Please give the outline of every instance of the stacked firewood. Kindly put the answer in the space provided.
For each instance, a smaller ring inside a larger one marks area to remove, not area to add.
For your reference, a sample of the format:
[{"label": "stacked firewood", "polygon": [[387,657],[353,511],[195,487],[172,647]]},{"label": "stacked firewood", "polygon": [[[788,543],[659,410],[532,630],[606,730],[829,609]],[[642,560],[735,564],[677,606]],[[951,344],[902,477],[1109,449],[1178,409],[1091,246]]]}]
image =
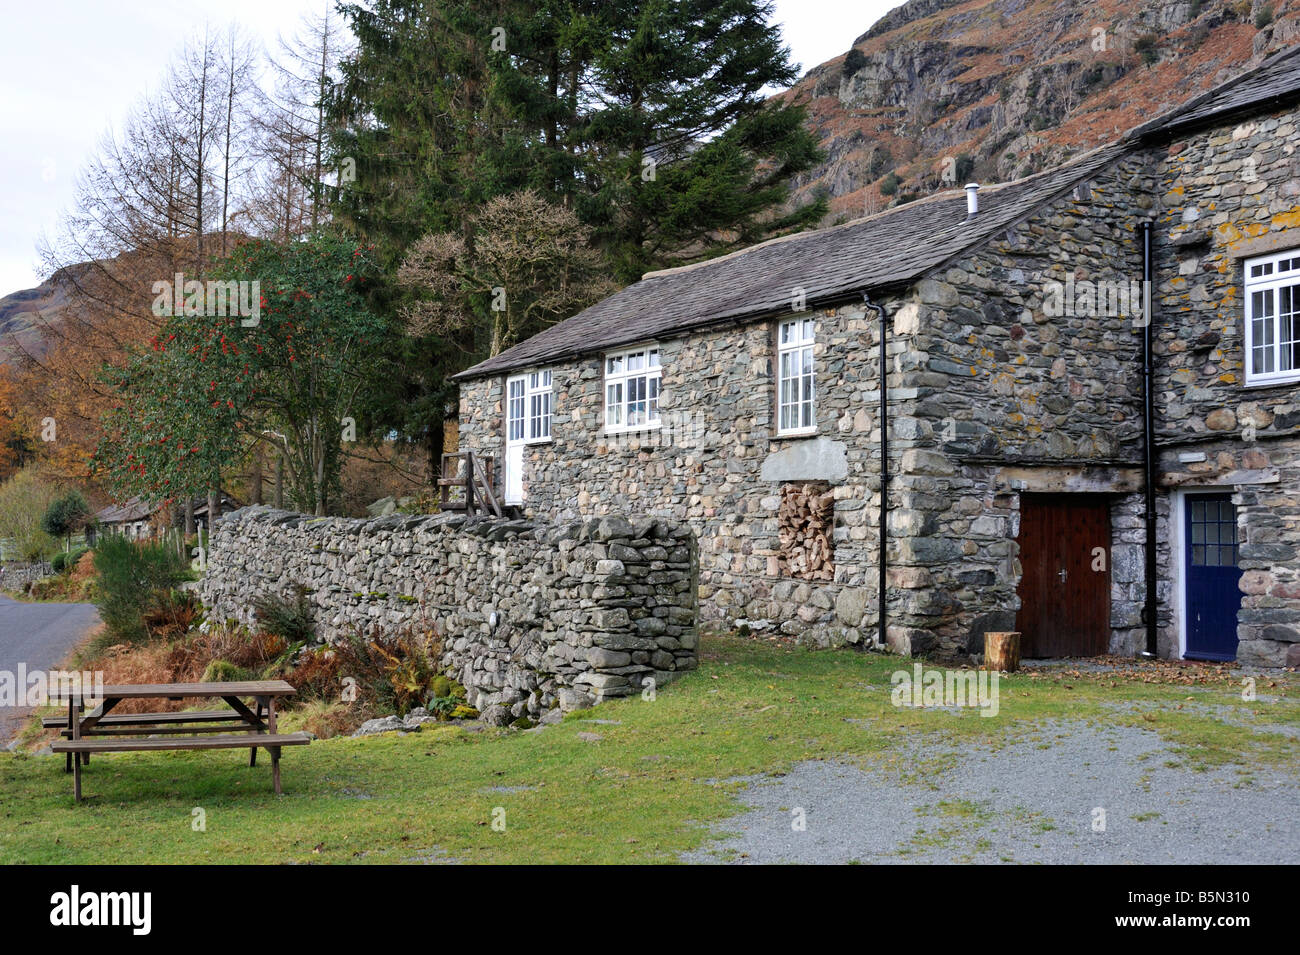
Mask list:
[{"label": "stacked firewood", "polygon": [[812,580],[831,580],[834,576],[833,553],[833,528],[834,502],[833,491],[824,483],[783,484],[778,512],[780,569],[783,576]]}]

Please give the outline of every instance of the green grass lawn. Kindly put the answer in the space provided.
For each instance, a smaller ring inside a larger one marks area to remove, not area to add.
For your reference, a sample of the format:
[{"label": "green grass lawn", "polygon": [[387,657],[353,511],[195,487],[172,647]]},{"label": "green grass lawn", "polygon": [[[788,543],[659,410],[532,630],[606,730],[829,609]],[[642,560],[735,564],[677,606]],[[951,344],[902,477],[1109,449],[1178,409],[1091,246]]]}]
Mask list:
[{"label": "green grass lawn", "polygon": [[[1169,739],[1184,767],[1202,769],[1236,763],[1243,768],[1300,762],[1293,738],[1251,730],[1250,721],[1300,725],[1295,675],[1258,685],[1261,702],[1242,703],[1238,675],[1218,676],[1197,687],[1098,674],[1020,674],[1001,680],[1000,716],[892,706],[890,675],[912,661],[844,651],[815,652],[718,636],[706,638],[700,670],[659,692],[657,699],[609,702],[536,732],[436,727],[417,734],[323,741],[284,750],[284,797],[272,795],[267,757],[250,770],[245,751],[97,756],[82,778],[88,802],[75,807],[62,758],[0,754],[0,863],[85,863],[468,862],[599,863],[669,861],[708,838],[710,826],[739,812],[737,777],[782,773],[801,760],[829,759],[899,768],[899,743],[924,738],[942,742],[975,738],[995,745],[1039,732],[1046,720],[1068,718],[1143,726]],[[1229,706],[1246,726],[1229,726],[1205,712],[1205,706]],[[205,814],[206,831],[193,830],[195,809]]]}]

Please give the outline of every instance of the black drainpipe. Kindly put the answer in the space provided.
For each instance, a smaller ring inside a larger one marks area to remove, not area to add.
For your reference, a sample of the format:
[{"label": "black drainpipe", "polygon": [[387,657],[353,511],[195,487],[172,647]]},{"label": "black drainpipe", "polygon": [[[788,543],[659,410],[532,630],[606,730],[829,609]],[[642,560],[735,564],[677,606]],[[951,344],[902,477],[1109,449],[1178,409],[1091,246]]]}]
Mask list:
[{"label": "black drainpipe", "polygon": [[1157,654],[1158,634],[1157,560],[1155,485],[1154,413],[1152,342],[1154,316],[1152,288],[1154,269],[1152,253],[1152,223],[1149,219],[1140,224],[1142,247],[1143,295],[1143,396],[1145,540],[1145,598],[1143,614],[1146,628],[1146,647],[1142,656],[1154,658]]},{"label": "black drainpipe", "polygon": [[882,649],[886,646],[887,591],[888,491],[890,481],[889,460],[888,399],[887,372],[887,320],[884,306],[871,302],[869,295],[864,292],[863,299],[865,306],[875,311],[880,322],[879,357],[880,381],[880,503],[879,531],[878,586],[878,647]]}]

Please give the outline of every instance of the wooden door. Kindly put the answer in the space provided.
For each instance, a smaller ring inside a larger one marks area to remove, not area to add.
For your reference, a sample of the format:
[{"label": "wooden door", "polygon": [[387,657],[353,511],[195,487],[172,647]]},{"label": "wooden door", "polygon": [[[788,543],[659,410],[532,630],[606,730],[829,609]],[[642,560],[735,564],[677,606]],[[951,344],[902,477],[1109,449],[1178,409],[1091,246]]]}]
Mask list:
[{"label": "wooden door", "polygon": [[1110,508],[1106,498],[1086,495],[1025,495],[1021,495],[1019,543],[1022,575],[1018,591],[1021,602],[1016,628],[1022,635],[1022,656],[1033,658],[1101,655],[1107,652],[1110,635]]}]

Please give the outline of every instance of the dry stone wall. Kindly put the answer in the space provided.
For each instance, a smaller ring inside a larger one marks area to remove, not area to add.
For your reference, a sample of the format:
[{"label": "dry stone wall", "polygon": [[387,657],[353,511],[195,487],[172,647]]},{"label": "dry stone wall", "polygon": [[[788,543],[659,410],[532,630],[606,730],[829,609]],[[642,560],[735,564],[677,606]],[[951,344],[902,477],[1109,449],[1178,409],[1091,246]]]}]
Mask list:
[{"label": "dry stone wall", "polygon": [[444,638],[443,667],[466,686],[471,704],[508,718],[582,706],[641,691],[649,679],[659,686],[696,667],[697,545],[689,528],[657,518],[629,521],[617,515],[550,526],[519,520],[468,519],[462,515],[394,516],[368,520],[313,517],[259,506],[234,511],[216,522],[200,594],[211,619],[252,622],[251,602],[260,594],[290,595],[299,586],[308,592],[318,637],[332,642],[349,633],[391,633],[420,617],[434,621]]}]

